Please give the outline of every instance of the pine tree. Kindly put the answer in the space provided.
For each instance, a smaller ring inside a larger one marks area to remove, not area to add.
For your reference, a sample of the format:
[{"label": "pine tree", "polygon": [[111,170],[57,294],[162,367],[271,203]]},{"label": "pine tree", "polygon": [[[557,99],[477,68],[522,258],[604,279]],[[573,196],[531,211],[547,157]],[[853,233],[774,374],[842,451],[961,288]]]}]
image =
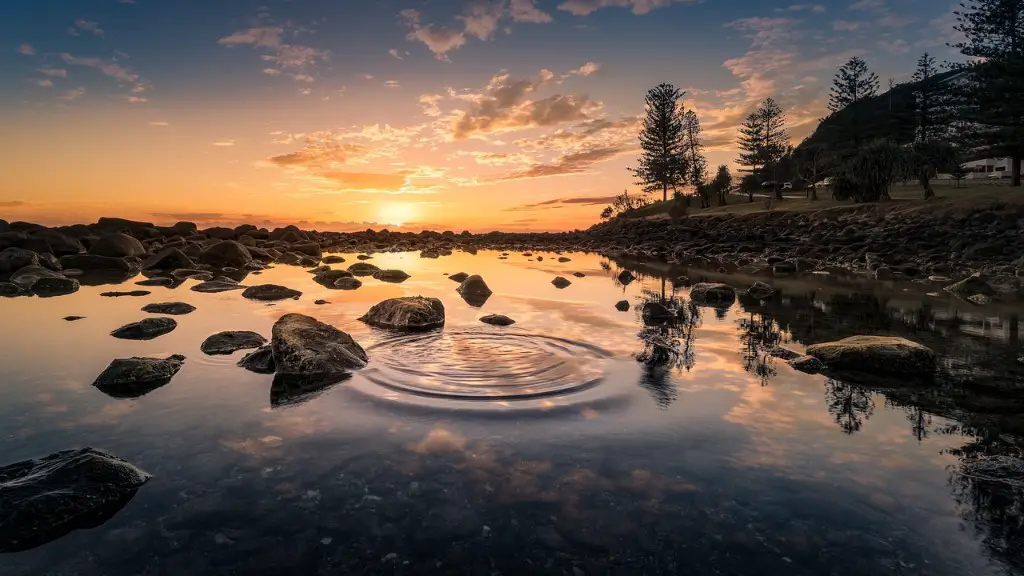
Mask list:
[{"label": "pine tree", "polygon": [[732,185],[732,176],[728,166],[723,164],[718,167],[715,178],[712,183],[712,187],[718,197],[718,206],[725,206],[727,203],[727,197]]},{"label": "pine tree", "polygon": [[944,91],[942,85],[934,80],[934,76],[938,73],[935,58],[925,52],[918,60],[916,70],[912,78],[915,84],[914,97],[914,109],[915,141],[922,143],[931,142],[939,138],[944,129],[945,124],[942,120],[943,112],[948,103],[944,102],[942,97]]},{"label": "pine tree", "polygon": [[976,126],[977,150],[990,157],[1009,156],[1012,160],[1012,186],[1021,186],[1021,159],[1024,155],[1024,0],[964,0],[961,11],[955,12],[958,22],[955,29],[964,35],[965,40],[952,46],[974,61],[965,67],[972,75],[971,81],[965,83],[966,117]]},{"label": "pine tree", "polygon": [[[738,142],[741,152],[738,162],[741,166],[747,167],[752,175],[757,176],[764,168],[775,165],[785,154],[789,143],[789,136],[785,128],[786,118],[781,108],[772,98],[767,98],[760,107],[749,115],[740,129],[740,137]],[[781,192],[776,183],[775,190],[776,198],[781,199]],[[748,200],[753,201],[752,194]]]},{"label": "pine tree", "polygon": [[679,101],[685,93],[671,84],[662,83],[648,91],[645,99],[646,105],[646,115],[639,137],[641,148],[641,154],[636,168],[628,168],[637,180],[636,184],[641,187],[646,194],[660,189],[663,193],[663,200],[668,200],[668,188],[676,188],[684,184],[687,174],[684,155],[683,128],[683,111]]},{"label": "pine tree", "polygon": [[862,100],[876,95],[879,87],[879,82],[877,76],[868,70],[866,62],[858,57],[853,57],[838,70],[834,78],[829,100],[828,108],[833,113]]},{"label": "pine tree", "polygon": [[[703,153],[704,147],[701,140],[701,127],[696,111],[690,110],[683,115],[683,161],[687,170],[687,183],[692,186],[695,192],[699,193],[707,177],[707,162]],[[708,207],[709,203],[705,197],[701,196],[702,208]]]}]

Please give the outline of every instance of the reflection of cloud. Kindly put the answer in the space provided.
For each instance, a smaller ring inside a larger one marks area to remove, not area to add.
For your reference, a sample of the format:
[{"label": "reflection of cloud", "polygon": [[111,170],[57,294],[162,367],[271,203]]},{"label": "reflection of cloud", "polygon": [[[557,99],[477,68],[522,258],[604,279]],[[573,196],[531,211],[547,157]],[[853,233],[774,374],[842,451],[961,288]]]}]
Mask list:
[{"label": "reflection of cloud", "polygon": [[423,440],[409,447],[410,450],[422,454],[436,454],[454,452],[462,452],[466,450],[467,440],[465,437],[441,427],[434,427]]}]

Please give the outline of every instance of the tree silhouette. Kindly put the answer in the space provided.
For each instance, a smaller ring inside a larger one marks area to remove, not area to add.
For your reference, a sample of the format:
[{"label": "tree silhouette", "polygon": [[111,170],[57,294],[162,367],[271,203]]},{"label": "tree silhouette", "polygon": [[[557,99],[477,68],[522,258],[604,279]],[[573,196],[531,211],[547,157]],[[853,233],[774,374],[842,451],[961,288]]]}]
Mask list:
[{"label": "tree silhouette", "polygon": [[744,370],[758,378],[763,387],[778,374],[775,366],[776,358],[770,354],[771,350],[781,343],[782,339],[781,331],[775,321],[757,314],[750,313],[748,318],[739,319],[740,339]]},{"label": "tree silhouette", "polygon": [[677,188],[686,182],[687,170],[684,154],[683,129],[683,112],[678,102],[685,93],[671,84],[662,83],[648,91],[646,98],[646,114],[639,137],[641,149],[641,154],[636,168],[629,168],[645,193],[661,190],[663,194],[663,201],[668,199],[668,190]]},{"label": "tree silhouette", "polygon": [[851,435],[861,430],[864,421],[870,419],[874,412],[875,404],[870,392],[861,388],[833,379],[828,379],[825,389],[825,397],[828,411],[845,434]]},{"label": "tree silhouette", "polygon": [[834,78],[829,100],[828,107],[831,112],[835,113],[853,104],[876,95],[879,87],[879,82],[877,76],[869,71],[866,62],[858,57],[853,57],[839,68]]},{"label": "tree silhouette", "polygon": [[[672,374],[682,369],[691,370],[695,364],[693,341],[695,328],[699,326],[701,310],[692,302],[685,303],[676,298],[674,292],[668,294],[666,280],[662,279],[660,293],[648,290],[643,291],[643,303],[636,308],[643,324],[637,335],[642,344],[642,350],[635,355],[636,360],[644,366],[639,385],[647,390],[660,408],[666,408],[677,399],[678,394],[671,378]],[[671,318],[652,318],[643,314],[644,307],[651,302],[672,311]]]}]

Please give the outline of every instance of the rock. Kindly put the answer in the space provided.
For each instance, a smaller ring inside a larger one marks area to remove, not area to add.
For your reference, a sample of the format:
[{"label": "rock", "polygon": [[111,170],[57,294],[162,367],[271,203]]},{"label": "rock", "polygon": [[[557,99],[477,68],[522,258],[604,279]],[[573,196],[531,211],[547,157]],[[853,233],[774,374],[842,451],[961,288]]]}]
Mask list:
[{"label": "rock", "polygon": [[0,282],[0,297],[9,297],[26,296],[30,294],[30,292],[24,290],[16,284],[5,282]]},{"label": "rock", "polygon": [[642,308],[642,316],[645,324],[661,324],[669,321],[675,318],[675,314],[665,306],[657,302],[646,302]]},{"label": "rock", "polygon": [[570,262],[571,260],[570,258],[566,257],[559,257],[557,260],[558,262],[563,263]]},{"label": "rock", "polygon": [[772,272],[776,274],[789,274],[797,272],[797,266],[795,262],[789,261],[782,261],[772,264]]},{"label": "rock", "polygon": [[145,255],[146,250],[138,240],[126,234],[118,232],[101,235],[89,248],[88,253],[92,255],[116,258],[139,257]]},{"label": "rock", "polygon": [[136,398],[148,393],[168,383],[183,365],[186,356],[176,354],[163,359],[159,358],[134,357],[126,359],[114,359],[93,382],[94,386],[110,396],[117,398]]},{"label": "rock", "polygon": [[314,301],[314,304],[319,305],[325,305],[330,304],[330,302],[326,300],[322,299],[318,299]]},{"label": "rock", "polygon": [[559,276],[553,279],[552,283],[556,288],[563,289],[571,285],[571,281],[563,277]]},{"label": "rock", "polygon": [[61,266],[65,269],[78,269],[86,271],[102,270],[106,271],[129,272],[139,269],[137,265],[123,258],[105,256],[93,254],[79,254],[75,255],[69,255],[61,257],[60,262]]},{"label": "rock", "polygon": [[978,272],[960,281],[945,287],[944,290],[959,297],[964,298],[977,294],[992,297],[998,293],[988,281],[988,278],[984,273]]},{"label": "rock", "polygon": [[873,273],[875,280],[890,280],[893,278],[893,274],[892,270],[884,266],[876,267]]},{"label": "rock", "polygon": [[684,276],[678,276],[672,280],[672,284],[674,288],[680,288],[689,286],[691,283],[688,277]]},{"label": "rock", "polygon": [[201,351],[208,355],[223,355],[230,354],[236,351],[246,349],[259,348],[268,342],[261,334],[250,331],[223,331],[208,337],[201,345]]},{"label": "rock", "polygon": [[238,361],[237,365],[255,373],[266,374],[271,374],[275,372],[275,367],[272,347],[267,345],[246,354]]},{"label": "rock", "polygon": [[66,255],[77,254],[84,252],[85,248],[80,241],[67,235],[57,231],[48,229],[34,234],[34,237],[45,241],[49,245],[51,253],[58,257]]},{"label": "rock", "polygon": [[698,283],[693,286],[689,295],[693,301],[699,304],[709,305],[719,307],[729,307],[735,300],[735,291],[730,286],[719,283]]},{"label": "rock", "polygon": [[83,319],[87,318],[83,316],[70,315],[72,316],[66,316],[62,319],[69,322],[77,321]]},{"label": "rock", "polygon": [[436,259],[440,257],[440,253],[434,250],[428,250],[423,250],[420,254],[420,258]]},{"label": "rock", "polygon": [[223,277],[218,278],[199,283],[189,288],[193,291],[204,293],[217,293],[234,290],[243,290],[247,287],[230,279]]},{"label": "rock", "polygon": [[140,297],[149,295],[152,292],[144,290],[134,290],[132,291],[112,291],[100,293],[100,296],[105,297]]},{"label": "rock", "polygon": [[7,247],[0,254],[0,276],[4,276],[9,275],[24,267],[32,265],[39,266],[39,255],[35,252],[15,247]]},{"label": "rock", "polygon": [[335,283],[342,278],[352,278],[352,273],[344,270],[328,270],[317,273],[313,276],[313,281],[327,288],[336,288]]},{"label": "rock", "polygon": [[403,282],[410,277],[408,274],[400,270],[381,270],[374,273],[372,277],[384,282],[397,283]]},{"label": "rock", "polygon": [[463,272],[458,272],[460,273],[453,274],[447,277],[451,280],[455,281],[460,283],[467,279],[469,275]]},{"label": "rock", "polygon": [[50,277],[42,278],[33,283],[31,290],[34,294],[40,297],[52,297],[70,294],[79,291],[80,285],[77,280],[60,276],[62,277]]},{"label": "rock", "polygon": [[637,278],[628,270],[623,270],[617,277],[618,282],[623,285],[628,285]]},{"label": "rock", "polygon": [[44,279],[67,279],[64,275],[38,265],[29,265],[19,269],[11,275],[10,281],[26,292],[32,291],[35,284]]},{"label": "rock", "polygon": [[141,267],[142,270],[148,270],[152,269],[163,270],[173,270],[195,268],[196,263],[179,249],[174,247],[170,247],[163,250],[157,254],[143,261]]},{"label": "rock", "polygon": [[228,267],[243,268],[253,260],[252,255],[245,246],[238,242],[233,240],[224,240],[206,248],[198,255],[198,262],[219,268]]},{"label": "rock", "polygon": [[349,276],[351,277],[344,277],[339,279],[334,283],[333,287],[337,289],[344,290],[354,290],[360,287],[362,283],[359,279]]},{"label": "rock", "polygon": [[168,318],[147,318],[140,321],[128,324],[115,330],[110,333],[113,337],[122,339],[143,340],[150,340],[172,331],[176,328],[177,323],[174,319]]},{"label": "rock", "polygon": [[877,336],[855,336],[832,342],[814,344],[807,347],[807,355],[813,356],[824,362],[829,370],[847,370],[864,373],[915,375],[932,374],[936,367],[936,355],[932,350],[920,344],[899,337]]},{"label": "rock", "polygon": [[789,365],[796,370],[809,374],[819,374],[825,367],[824,363],[816,357],[808,355],[805,355],[788,361]]},{"label": "rock", "polygon": [[775,288],[763,282],[756,282],[747,289],[747,294],[755,298],[762,300],[769,298],[775,294]]},{"label": "rock", "polygon": [[578,278],[582,278],[586,276],[584,273],[580,272],[575,272],[574,271],[573,276]]},{"label": "rock", "polygon": [[481,322],[491,325],[502,326],[508,326],[516,323],[514,320],[504,315],[496,314],[492,314],[480,318]]},{"label": "rock", "polygon": [[380,269],[376,266],[372,264],[364,262],[358,262],[351,265],[348,270],[353,276],[370,276],[379,271]]},{"label": "rock", "polygon": [[492,294],[492,292],[480,275],[471,275],[461,282],[456,290],[464,300],[472,306],[479,307],[483,305]]},{"label": "rock", "polygon": [[780,358],[787,361],[794,360],[803,356],[796,352],[780,346],[775,346],[769,350],[769,354],[774,357]]},{"label": "rock", "polygon": [[630,303],[626,300],[621,300],[615,304],[615,308],[619,311],[624,312],[628,311],[630,308]]},{"label": "rock", "polygon": [[979,305],[985,305],[990,304],[992,300],[990,297],[983,294],[975,294],[966,298],[969,302]]},{"label": "rock", "polygon": [[368,360],[365,351],[348,334],[308,316],[292,313],[283,316],[275,323],[272,333],[273,360],[277,374],[298,384],[340,380],[351,370],[365,367]]},{"label": "rock", "polygon": [[305,243],[299,243],[291,245],[291,251],[306,255],[319,261],[322,254],[322,250],[318,244],[314,242],[309,242]]},{"label": "rock", "polygon": [[164,303],[154,303],[148,304],[142,307],[142,311],[153,314],[172,315],[183,315],[188,314],[196,310],[195,306],[182,302],[168,302]]},{"label": "rock", "polygon": [[242,293],[242,297],[262,301],[275,301],[287,299],[298,299],[302,294],[302,292],[282,286],[273,284],[265,284],[247,287]]},{"label": "rock", "polygon": [[355,257],[359,260],[366,260],[373,259],[371,255],[364,254],[360,254]]},{"label": "rock", "polygon": [[344,263],[346,260],[342,256],[334,255],[329,255],[322,258],[322,262],[325,264],[337,264]]},{"label": "rock", "polygon": [[172,287],[177,283],[176,279],[168,277],[153,277],[135,282],[136,285],[143,286],[149,286]]},{"label": "rock", "polygon": [[359,320],[376,327],[398,330],[420,331],[443,327],[445,320],[445,312],[443,304],[439,299],[416,296],[387,299],[373,306]]},{"label": "rock", "polygon": [[61,451],[42,458],[23,461],[0,467],[0,547],[0,554],[25,551],[58,539],[75,530],[96,527],[110,519],[133,498],[139,488],[150,479],[150,475],[127,462],[110,454],[89,447]]},{"label": "rock", "polygon": [[210,280],[214,277],[213,273],[205,270],[190,268],[186,268],[182,269],[178,269],[171,272],[172,276],[177,279],[196,279],[202,281]]}]

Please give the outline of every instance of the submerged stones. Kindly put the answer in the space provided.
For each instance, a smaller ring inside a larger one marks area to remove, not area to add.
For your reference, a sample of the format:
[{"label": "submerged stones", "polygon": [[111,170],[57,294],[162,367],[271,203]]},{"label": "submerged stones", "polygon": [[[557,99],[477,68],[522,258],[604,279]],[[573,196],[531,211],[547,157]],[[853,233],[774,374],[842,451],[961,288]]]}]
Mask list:
[{"label": "submerged stones", "polygon": [[176,278],[157,276],[155,277],[149,278],[135,282],[136,285],[143,286],[173,287],[177,282]]},{"label": "submerged stones", "polygon": [[200,350],[208,355],[227,355],[239,350],[257,348],[263,346],[268,341],[261,335],[251,331],[225,331],[209,336],[201,345]]},{"label": "submerged stones", "polygon": [[242,296],[249,299],[264,301],[275,301],[287,299],[298,299],[302,294],[302,292],[282,286],[273,284],[266,284],[262,285],[251,286],[247,288],[242,292]]},{"label": "submerged stones", "polygon": [[343,277],[334,282],[333,287],[342,290],[355,290],[362,286],[362,282],[358,279],[349,275],[348,277]]},{"label": "submerged stones", "polygon": [[736,295],[734,289],[725,284],[717,283],[697,283],[692,288],[690,294],[691,300],[698,304],[707,305],[717,307],[727,307],[735,301]]},{"label": "submerged stones", "polygon": [[492,294],[491,290],[480,275],[473,275],[465,278],[459,285],[456,290],[464,300],[472,306],[479,307],[483,305]]},{"label": "submerged stones", "polygon": [[77,529],[91,528],[101,524],[112,517],[131,500],[139,488],[152,477],[126,461],[104,452],[88,447],[57,452],[45,457],[0,466],[0,553],[10,553],[28,550],[57,539]]},{"label": "submerged stones", "polygon": [[168,302],[164,303],[153,303],[145,305],[142,309],[142,311],[154,314],[173,315],[183,315],[188,314],[196,310],[195,306],[182,302]]},{"label": "submerged stones", "polygon": [[111,336],[121,339],[142,340],[150,340],[173,331],[176,327],[177,323],[174,319],[168,318],[147,318],[140,321],[125,325],[111,332]]},{"label": "submerged stones", "polygon": [[168,383],[171,379],[182,367],[186,357],[180,354],[176,354],[165,358],[132,357],[125,359],[114,359],[94,381],[92,385],[110,396],[117,398],[134,398],[139,397]]},{"label": "submerged stones", "polygon": [[276,373],[297,380],[312,379],[340,379],[350,370],[364,367],[368,360],[364,349],[346,333],[311,317],[295,313],[291,313],[280,317],[273,327],[271,344]]},{"label": "submerged stones", "polygon": [[359,320],[376,327],[398,330],[413,331],[422,331],[442,327],[445,322],[445,312],[443,304],[439,299],[417,296],[388,299],[373,306]]},{"label": "submerged stones", "polygon": [[481,322],[491,325],[500,326],[509,326],[515,323],[515,321],[507,316],[498,314],[492,314],[480,318]]},{"label": "submerged stones", "polygon": [[150,291],[142,290],[134,290],[130,291],[112,291],[100,293],[100,296],[105,297],[137,297],[146,296],[152,293]]},{"label": "submerged stones", "polygon": [[807,355],[815,357],[824,362],[829,370],[902,375],[925,375],[933,373],[936,368],[936,355],[930,348],[904,338],[885,336],[854,336],[837,341],[815,344],[807,346]]}]

